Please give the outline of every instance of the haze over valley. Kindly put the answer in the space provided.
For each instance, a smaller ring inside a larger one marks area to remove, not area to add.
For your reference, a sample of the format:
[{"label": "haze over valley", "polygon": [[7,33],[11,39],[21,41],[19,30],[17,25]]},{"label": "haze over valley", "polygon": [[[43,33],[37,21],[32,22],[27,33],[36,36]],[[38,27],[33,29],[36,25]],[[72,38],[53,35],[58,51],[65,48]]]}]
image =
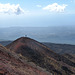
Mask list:
[{"label": "haze over valley", "polygon": [[68,44],[74,44],[75,46],[75,38],[74,40],[75,36],[75,26],[52,26],[48,27],[14,27],[0,28],[0,32],[1,36],[0,37],[0,41],[8,41],[8,40],[12,41],[18,38],[23,36],[27,36],[35,39],[41,42],[49,42],[53,43]]}]

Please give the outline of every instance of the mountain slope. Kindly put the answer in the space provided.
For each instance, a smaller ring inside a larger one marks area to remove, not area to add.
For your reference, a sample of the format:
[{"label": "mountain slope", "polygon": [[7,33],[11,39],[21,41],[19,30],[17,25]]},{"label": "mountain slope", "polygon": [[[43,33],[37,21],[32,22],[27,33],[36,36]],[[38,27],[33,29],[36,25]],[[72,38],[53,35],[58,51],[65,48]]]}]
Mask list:
[{"label": "mountain slope", "polygon": [[21,57],[15,53],[10,51],[1,45],[0,46],[0,75],[52,75],[48,72],[47,72],[41,68],[38,68],[35,64],[34,66],[26,61]]},{"label": "mountain slope", "polygon": [[74,58],[73,54],[69,54],[65,53],[67,54],[63,54],[63,56],[74,62],[75,62],[75,56]]},{"label": "mountain slope", "polygon": [[65,44],[57,44],[44,42],[43,44],[50,48],[57,53],[62,54],[66,53],[71,54],[75,54],[75,45]]},{"label": "mountain slope", "polygon": [[56,75],[74,75],[75,73],[75,62],[73,62],[67,58],[58,54],[54,52],[49,48],[42,44],[34,40],[27,37],[22,37],[16,40],[10,44],[6,46],[9,50],[10,48],[10,50],[22,55],[23,56],[29,61],[33,62],[39,66]]}]

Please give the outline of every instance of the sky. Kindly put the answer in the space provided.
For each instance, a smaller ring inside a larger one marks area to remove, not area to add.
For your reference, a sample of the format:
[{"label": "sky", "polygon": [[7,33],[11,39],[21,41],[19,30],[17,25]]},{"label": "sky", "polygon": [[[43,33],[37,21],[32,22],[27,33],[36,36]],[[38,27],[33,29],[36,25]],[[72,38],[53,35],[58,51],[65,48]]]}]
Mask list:
[{"label": "sky", "polygon": [[42,27],[57,26],[72,26],[70,25],[74,26],[75,24],[75,0],[0,0],[0,27],[16,27],[14,26],[19,27],[17,26],[22,27]]}]

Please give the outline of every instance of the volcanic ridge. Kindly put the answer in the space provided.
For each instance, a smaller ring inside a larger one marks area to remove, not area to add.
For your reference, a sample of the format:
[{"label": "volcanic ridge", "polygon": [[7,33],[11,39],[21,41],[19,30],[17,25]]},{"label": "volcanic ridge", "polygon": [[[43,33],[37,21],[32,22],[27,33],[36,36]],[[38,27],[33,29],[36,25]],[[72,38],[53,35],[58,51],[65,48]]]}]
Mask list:
[{"label": "volcanic ridge", "polygon": [[28,37],[21,37],[4,47],[5,46],[0,45],[0,75],[75,75],[75,57],[72,57],[74,56],[68,54],[60,55],[56,53],[52,50],[43,44],[35,40]]},{"label": "volcanic ridge", "polygon": [[18,39],[7,45],[6,48],[10,50],[12,53],[12,51],[18,54],[19,55],[23,56],[25,59],[26,60],[29,62],[32,62],[38,66],[44,69],[50,73],[54,75],[75,75],[75,62],[66,57],[62,55],[60,55],[56,53],[46,46],[39,42],[33,39],[26,37],[22,37]]}]

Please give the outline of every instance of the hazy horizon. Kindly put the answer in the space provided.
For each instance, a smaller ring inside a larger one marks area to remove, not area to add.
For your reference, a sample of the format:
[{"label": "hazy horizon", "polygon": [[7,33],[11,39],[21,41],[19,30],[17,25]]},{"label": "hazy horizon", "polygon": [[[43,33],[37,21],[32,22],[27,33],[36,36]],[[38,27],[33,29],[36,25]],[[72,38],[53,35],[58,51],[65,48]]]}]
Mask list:
[{"label": "hazy horizon", "polygon": [[53,43],[68,44],[74,44],[75,46],[75,38],[74,40],[75,36],[75,27],[71,27],[67,26],[69,27],[63,26],[64,27],[60,26],[55,26],[57,27],[53,26],[51,27],[14,27],[0,28],[0,32],[1,36],[0,37],[0,41],[2,41],[7,40],[5,41],[10,40],[16,40],[16,39],[21,37],[25,37],[26,34],[27,36],[40,42],[49,42]]}]

